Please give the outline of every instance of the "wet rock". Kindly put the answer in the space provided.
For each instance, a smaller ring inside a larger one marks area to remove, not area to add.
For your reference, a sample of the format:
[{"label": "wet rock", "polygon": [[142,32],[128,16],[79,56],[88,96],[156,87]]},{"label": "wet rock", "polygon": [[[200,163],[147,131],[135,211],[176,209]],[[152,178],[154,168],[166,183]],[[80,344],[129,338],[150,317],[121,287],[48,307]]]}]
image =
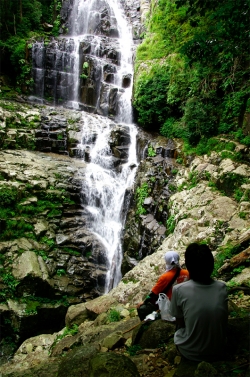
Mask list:
[{"label": "wet rock", "polygon": [[128,74],[128,75],[123,76],[122,82],[122,86],[123,88],[127,88],[130,87],[131,83],[132,75]]}]

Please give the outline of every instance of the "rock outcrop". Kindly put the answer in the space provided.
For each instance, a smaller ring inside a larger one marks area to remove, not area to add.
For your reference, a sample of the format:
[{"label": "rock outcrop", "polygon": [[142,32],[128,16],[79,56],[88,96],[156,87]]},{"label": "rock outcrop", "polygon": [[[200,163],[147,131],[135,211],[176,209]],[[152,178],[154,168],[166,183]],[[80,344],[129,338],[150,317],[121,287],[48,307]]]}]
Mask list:
[{"label": "rock outcrop", "polygon": [[[97,121],[97,116],[60,108],[56,109],[41,106],[2,101],[0,113],[1,128],[0,175],[0,238],[1,272],[0,282],[2,291],[1,300],[3,304],[0,308],[1,319],[6,325],[1,333],[3,338],[14,329],[22,341],[26,333],[32,336],[39,332],[39,322],[45,331],[59,330],[68,305],[78,303],[99,296],[104,290],[106,271],[106,256],[103,245],[97,237],[88,230],[88,214],[85,209],[85,194],[83,188],[86,166],[90,158],[86,149],[82,150],[82,129],[87,121]],[[113,124],[109,145],[114,169],[118,169],[127,161],[130,139],[127,129]],[[46,311],[52,317],[53,306],[58,321],[41,321],[41,314]],[[96,130],[94,129],[88,133],[90,148],[96,139]],[[33,325],[27,331],[27,322],[32,316]],[[32,147],[29,145],[32,138]]]}]

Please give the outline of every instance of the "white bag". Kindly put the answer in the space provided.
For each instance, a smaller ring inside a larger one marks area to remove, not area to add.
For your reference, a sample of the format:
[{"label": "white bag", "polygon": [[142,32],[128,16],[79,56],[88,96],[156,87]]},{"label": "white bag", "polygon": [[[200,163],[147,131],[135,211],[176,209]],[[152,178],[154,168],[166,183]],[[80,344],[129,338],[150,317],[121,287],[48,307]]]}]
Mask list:
[{"label": "white bag", "polygon": [[170,321],[174,321],[177,319],[174,317],[170,314],[170,301],[166,294],[162,293],[160,293],[157,301],[156,304],[158,304],[160,311],[161,315],[161,319]]},{"label": "white bag", "polygon": [[151,320],[155,320],[157,315],[157,313],[158,312],[154,311],[153,312],[145,317],[144,321]]}]

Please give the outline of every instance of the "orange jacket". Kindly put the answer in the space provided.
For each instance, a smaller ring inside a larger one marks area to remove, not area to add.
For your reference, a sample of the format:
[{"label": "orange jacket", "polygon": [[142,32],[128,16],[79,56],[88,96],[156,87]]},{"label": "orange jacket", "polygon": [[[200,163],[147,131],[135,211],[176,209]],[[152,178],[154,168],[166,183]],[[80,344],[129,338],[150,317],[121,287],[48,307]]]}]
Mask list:
[{"label": "orange jacket", "polygon": [[189,280],[189,274],[187,270],[185,269],[181,269],[179,275],[172,286],[168,288],[167,292],[163,291],[168,284],[173,278],[176,273],[176,269],[171,269],[173,270],[168,271],[161,275],[155,285],[151,290],[154,294],[158,295],[160,293],[165,292],[168,297],[171,301],[172,293],[172,289],[173,285],[181,283],[187,280]]}]

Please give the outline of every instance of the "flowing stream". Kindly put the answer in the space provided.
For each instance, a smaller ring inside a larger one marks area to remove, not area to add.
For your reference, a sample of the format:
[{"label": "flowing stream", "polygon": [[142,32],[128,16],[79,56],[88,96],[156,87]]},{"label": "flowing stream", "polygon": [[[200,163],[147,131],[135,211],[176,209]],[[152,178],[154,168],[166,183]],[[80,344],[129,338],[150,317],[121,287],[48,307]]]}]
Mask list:
[{"label": "flowing stream", "polygon": [[[132,122],[132,109],[131,104],[133,73],[133,46],[132,31],[128,24],[119,0],[75,0],[70,19],[69,28],[69,36],[57,39],[45,46],[43,42],[36,42],[33,47],[33,71],[35,82],[35,96],[41,98],[48,97],[53,100],[55,104],[82,110],[82,140],[78,147],[87,162],[86,174],[83,181],[83,203],[88,213],[88,219],[87,228],[99,241],[105,250],[107,269],[104,293],[108,291],[118,284],[121,278],[121,264],[123,255],[122,246],[122,239],[123,229],[126,217],[126,195],[133,183],[136,172],[137,161],[136,150],[136,139],[137,131],[136,127]],[[120,142],[118,146],[114,143],[114,135],[119,135]]]}]

